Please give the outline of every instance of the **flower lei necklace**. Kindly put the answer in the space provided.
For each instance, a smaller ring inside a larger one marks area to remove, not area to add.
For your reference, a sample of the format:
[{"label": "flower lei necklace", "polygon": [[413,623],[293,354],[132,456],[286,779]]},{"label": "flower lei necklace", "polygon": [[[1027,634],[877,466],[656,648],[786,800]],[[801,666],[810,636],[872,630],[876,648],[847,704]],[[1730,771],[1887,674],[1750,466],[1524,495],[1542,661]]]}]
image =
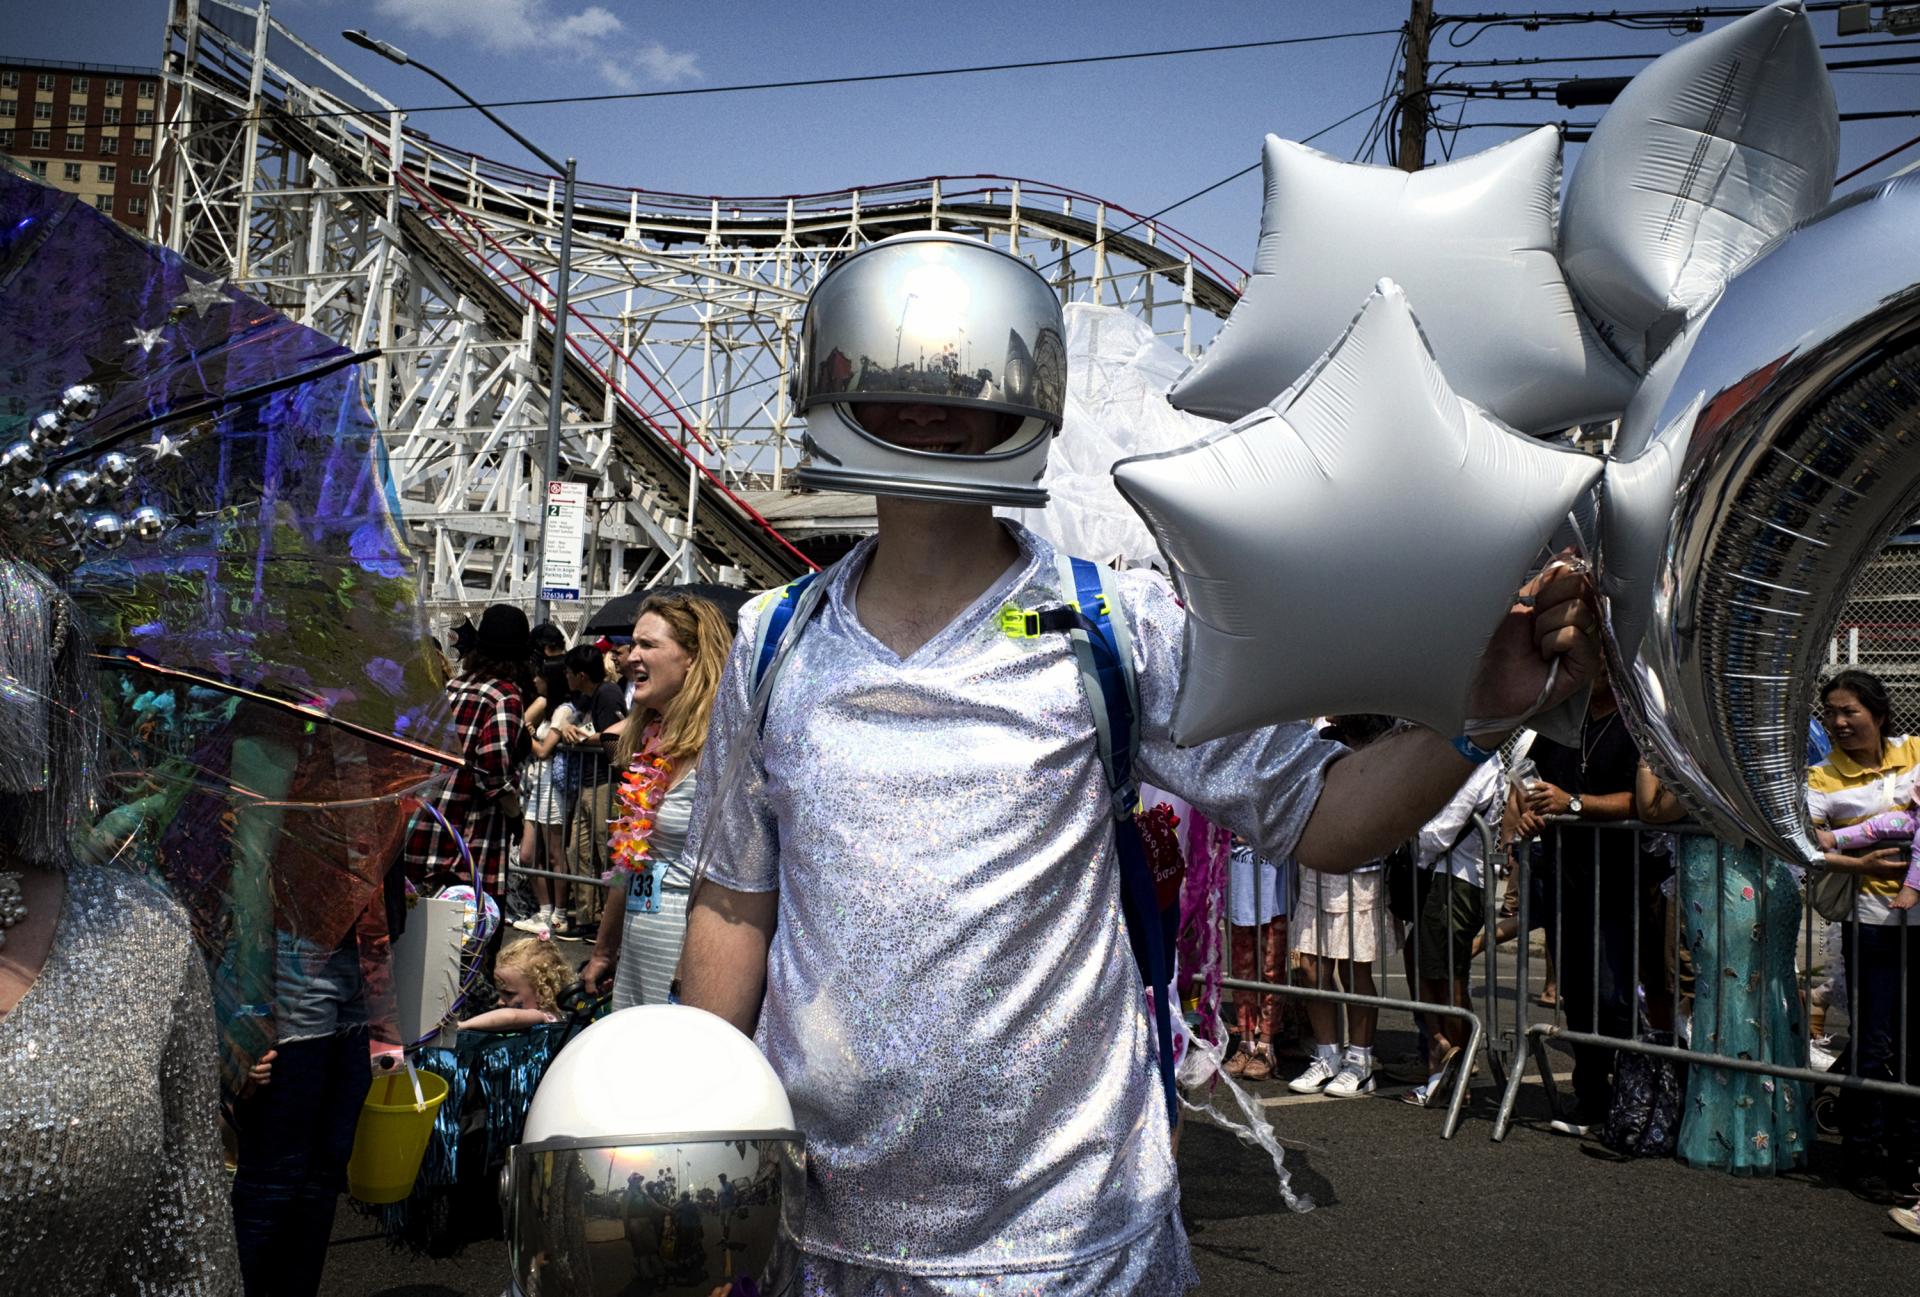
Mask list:
[{"label": "flower lei necklace", "polygon": [[641,873],[651,869],[650,842],[660,801],[671,781],[672,761],[657,751],[658,731],[648,734],[645,743],[621,778],[616,794],[618,814],[610,830],[608,851],[613,865],[603,877],[611,878],[616,872]]}]

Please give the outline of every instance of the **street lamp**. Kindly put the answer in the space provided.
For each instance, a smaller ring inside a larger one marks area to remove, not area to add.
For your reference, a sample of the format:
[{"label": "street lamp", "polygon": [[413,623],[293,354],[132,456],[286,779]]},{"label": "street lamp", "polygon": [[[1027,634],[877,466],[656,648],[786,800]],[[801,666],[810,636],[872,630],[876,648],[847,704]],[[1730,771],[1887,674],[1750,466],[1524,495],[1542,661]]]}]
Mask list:
[{"label": "street lamp", "polygon": [[566,355],[565,332],[568,315],[572,234],[574,218],[576,159],[569,156],[564,166],[441,73],[388,42],[372,37],[365,30],[354,29],[341,32],[345,40],[399,65],[418,67],[498,126],[553,172],[564,175],[563,203],[557,278],[554,290],[554,317],[547,427],[542,460],[542,497],[538,502],[540,510],[540,553],[536,575],[536,623],[549,620],[551,607],[543,582],[545,552],[548,535],[548,503],[543,496],[559,472],[560,437]]}]

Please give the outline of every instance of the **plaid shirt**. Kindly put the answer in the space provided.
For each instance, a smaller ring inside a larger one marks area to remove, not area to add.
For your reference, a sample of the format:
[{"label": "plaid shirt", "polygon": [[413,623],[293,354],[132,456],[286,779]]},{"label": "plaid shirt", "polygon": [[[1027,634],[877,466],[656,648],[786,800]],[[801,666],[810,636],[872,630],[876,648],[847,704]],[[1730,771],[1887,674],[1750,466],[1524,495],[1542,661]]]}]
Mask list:
[{"label": "plaid shirt", "polygon": [[446,824],[423,807],[414,817],[403,858],[408,877],[418,884],[439,885],[468,881],[468,870],[447,825],[458,831],[467,844],[484,891],[497,896],[502,893],[513,823],[498,806],[497,797],[513,787],[515,756],[523,730],[523,705],[517,688],[508,681],[462,676],[448,686],[457,733],[467,762],[432,797]]}]

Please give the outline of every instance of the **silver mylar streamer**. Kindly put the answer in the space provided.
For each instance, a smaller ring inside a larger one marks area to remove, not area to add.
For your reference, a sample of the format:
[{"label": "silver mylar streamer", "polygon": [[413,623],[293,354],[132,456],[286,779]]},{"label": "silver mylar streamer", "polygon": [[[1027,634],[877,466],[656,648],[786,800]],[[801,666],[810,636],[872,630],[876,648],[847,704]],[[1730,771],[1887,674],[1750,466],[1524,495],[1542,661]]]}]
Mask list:
[{"label": "silver mylar streamer", "polygon": [[1716,833],[1801,861],[1814,858],[1805,818],[1805,739],[1818,669],[1853,582],[1887,540],[1920,509],[1920,176],[1857,192],[1797,228],[1731,282],[1709,315],[1690,326],[1626,418],[1604,498],[1599,564],[1608,659],[1634,735],[1658,773]]}]

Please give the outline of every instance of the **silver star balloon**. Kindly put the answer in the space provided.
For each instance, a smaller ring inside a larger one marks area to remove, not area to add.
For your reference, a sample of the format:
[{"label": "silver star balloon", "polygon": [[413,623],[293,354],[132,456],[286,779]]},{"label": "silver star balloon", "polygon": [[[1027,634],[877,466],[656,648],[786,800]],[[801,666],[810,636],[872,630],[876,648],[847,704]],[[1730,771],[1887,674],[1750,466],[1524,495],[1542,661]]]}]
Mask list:
[{"label": "silver star balloon", "polygon": [[1183,449],[1123,460],[1113,470],[1120,490],[1158,536],[1186,603],[1185,661],[1173,721],[1174,739],[1183,745],[1286,720],[1351,711],[1387,712],[1456,734],[1465,726],[1468,691],[1482,654],[1548,537],[1602,470],[1599,459],[1517,433],[1454,393],[1446,384],[1400,287],[1383,280],[1347,330],[1294,387],[1242,420]]},{"label": "silver star balloon", "polygon": [[217,284],[211,281],[190,281],[188,288],[174,300],[176,305],[190,307],[198,318],[203,318],[210,307],[233,301],[227,294],[225,283]]},{"label": "silver star balloon", "polygon": [[1827,205],[1837,167],[1840,127],[1833,90],[1812,21],[1799,1],[1772,4],[1673,49],[1640,71],[1610,105],[1582,149],[1566,192],[1560,230],[1562,261],[1569,279],[1602,335],[1639,371],[1660,355],[1677,330],[1762,248]]},{"label": "silver star balloon", "polygon": [[149,354],[160,341],[164,331],[164,326],[147,329],[136,326],[133,335],[124,341],[130,346],[138,346],[144,354]]},{"label": "silver star balloon", "polygon": [[1611,354],[1582,320],[1553,246],[1562,147],[1556,130],[1545,127],[1491,149],[1410,175],[1396,168],[1349,163],[1270,135],[1263,152],[1266,197],[1252,278],[1215,341],[1168,394],[1175,408],[1229,420],[1256,409],[1304,372],[1351,319],[1353,308],[1382,276],[1401,283],[1419,306],[1441,368],[1453,389],[1524,432],[1545,433],[1584,421],[1615,418],[1630,398],[1638,377]]}]

